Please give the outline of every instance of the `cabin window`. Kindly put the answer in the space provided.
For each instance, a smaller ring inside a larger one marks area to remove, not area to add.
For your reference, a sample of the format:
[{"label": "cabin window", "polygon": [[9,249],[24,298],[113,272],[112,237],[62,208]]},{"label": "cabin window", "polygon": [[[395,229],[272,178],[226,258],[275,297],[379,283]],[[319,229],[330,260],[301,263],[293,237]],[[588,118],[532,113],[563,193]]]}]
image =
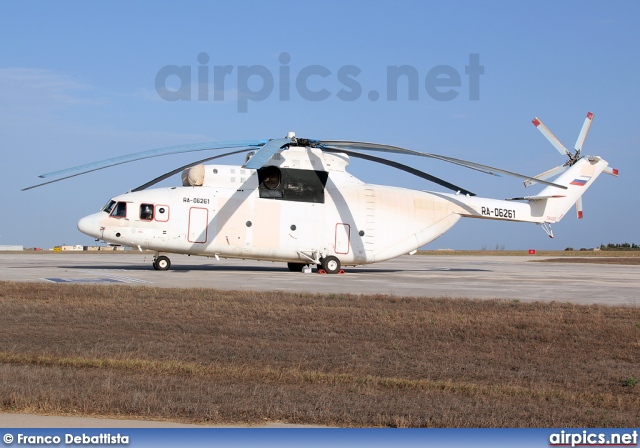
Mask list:
[{"label": "cabin window", "polygon": [[153,220],[153,212],[154,208],[153,204],[141,204],[140,207],[140,220],[146,221],[150,221]]},{"label": "cabin window", "polygon": [[324,191],[328,176],[328,172],[287,168],[279,168],[275,166],[267,166],[257,170],[259,185],[259,198],[272,199],[299,202],[324,203]]},{"label": "cabin window", "polygon": [[126,202],[118,202],[113,209],[110,215],[111,217],[118,218],[126,218],[127,212]]},{"label": "cabin window", "polygon": [[102,209],[102,211],[104,211],[109,214],[110,214],[114,207],[116,203],[117,202],[113,200],[109,200]]},{"label": "cabin window", "polygon": [[156,205],[155,208],[155,220],[161,222],[167,222],[169,219],[169,207],[166,205]]}]

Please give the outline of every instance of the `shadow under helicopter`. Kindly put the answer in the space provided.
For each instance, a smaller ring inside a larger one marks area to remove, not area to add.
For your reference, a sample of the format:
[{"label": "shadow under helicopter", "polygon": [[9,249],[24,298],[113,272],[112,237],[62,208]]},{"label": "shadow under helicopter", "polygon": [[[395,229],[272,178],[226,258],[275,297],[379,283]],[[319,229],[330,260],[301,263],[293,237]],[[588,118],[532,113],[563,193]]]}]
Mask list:
[{"label": "shadow under helicopter", "polygon": [[[188,273],[192,271],[227,272],[285,272],[290,276],[300,275],[300,273],[291,273],[285,265],[275,264],[272,266],[248,266],[207,264],[194,266],[182,265],[175,266],[168,272],[183,273]],[[405,272],[409,273],[424,272],[494,272],[490,269],[466,268],[416,268],[404,269],[361,267],[356,267],[352,268],[347,268],[345,274],[349,275],[353,274],[388,273],[398,273]],[[138,265],[130,265],[125,268],[121,267],[114,267],[111,265],[88,265],[68,266],[68,269],[90,269],[110,271],[144,271],[151,272],[147,264],[142,264]],[[318,274],[315,271],[311,274]],[[166,275],[166,271],[161,274]]]}]

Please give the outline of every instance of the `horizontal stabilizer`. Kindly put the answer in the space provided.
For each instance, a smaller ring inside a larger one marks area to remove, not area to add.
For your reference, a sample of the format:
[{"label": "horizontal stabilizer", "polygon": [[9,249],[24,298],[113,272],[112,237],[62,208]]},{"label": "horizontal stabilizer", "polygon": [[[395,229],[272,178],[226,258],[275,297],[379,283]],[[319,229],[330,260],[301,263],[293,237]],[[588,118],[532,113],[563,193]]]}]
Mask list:
[{"label": "horizontal stabilizer", "polygon": [[533,201],[549,199],[556,198],[564,198],[567,196],[561,195],[552,195],[548,196],[528,196],[517,198],[508,198],[504,200],[513,201],[524,200],[529,201]]}]

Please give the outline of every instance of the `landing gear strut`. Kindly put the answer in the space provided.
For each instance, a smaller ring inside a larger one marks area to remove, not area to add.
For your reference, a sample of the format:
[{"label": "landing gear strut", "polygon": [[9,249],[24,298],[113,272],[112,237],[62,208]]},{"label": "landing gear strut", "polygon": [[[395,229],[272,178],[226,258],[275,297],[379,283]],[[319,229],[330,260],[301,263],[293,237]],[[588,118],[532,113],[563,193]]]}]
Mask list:
[{"label": "landing gear strut", "polygon": [[164,271],[168,270],[171,266],[171,262],[169,258],[165,256],[155,256],[153,262],[153,267],[155,270]]}]

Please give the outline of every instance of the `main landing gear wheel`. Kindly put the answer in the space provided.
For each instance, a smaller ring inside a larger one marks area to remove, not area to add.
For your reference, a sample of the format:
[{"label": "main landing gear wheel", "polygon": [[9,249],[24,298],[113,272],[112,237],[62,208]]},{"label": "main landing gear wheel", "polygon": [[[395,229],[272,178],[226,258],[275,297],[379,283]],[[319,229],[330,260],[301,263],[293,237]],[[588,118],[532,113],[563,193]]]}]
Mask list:
[{"label": "main landing gear wheel", "polygon": [[307,265],[304,263],[295,263],[289,262],[288,264],[287,262],[288,269],[292,272],[302,272],[304,267]]},{"label": "main landing gear wheel", "polygon": [[334,256],[328,256],[328,257],[320,259],[320,268],[324,270],[328,274],[336,274],[340,272],[341,266],[340,260]]},{"label": "main landing gear wheel", "polygon": [[156,258],[155,258],[153,262],[153,268],[156,270],[164,271],[168,270],[171,266],[171,262],[169,258],[165,256],[160,256]]}]

